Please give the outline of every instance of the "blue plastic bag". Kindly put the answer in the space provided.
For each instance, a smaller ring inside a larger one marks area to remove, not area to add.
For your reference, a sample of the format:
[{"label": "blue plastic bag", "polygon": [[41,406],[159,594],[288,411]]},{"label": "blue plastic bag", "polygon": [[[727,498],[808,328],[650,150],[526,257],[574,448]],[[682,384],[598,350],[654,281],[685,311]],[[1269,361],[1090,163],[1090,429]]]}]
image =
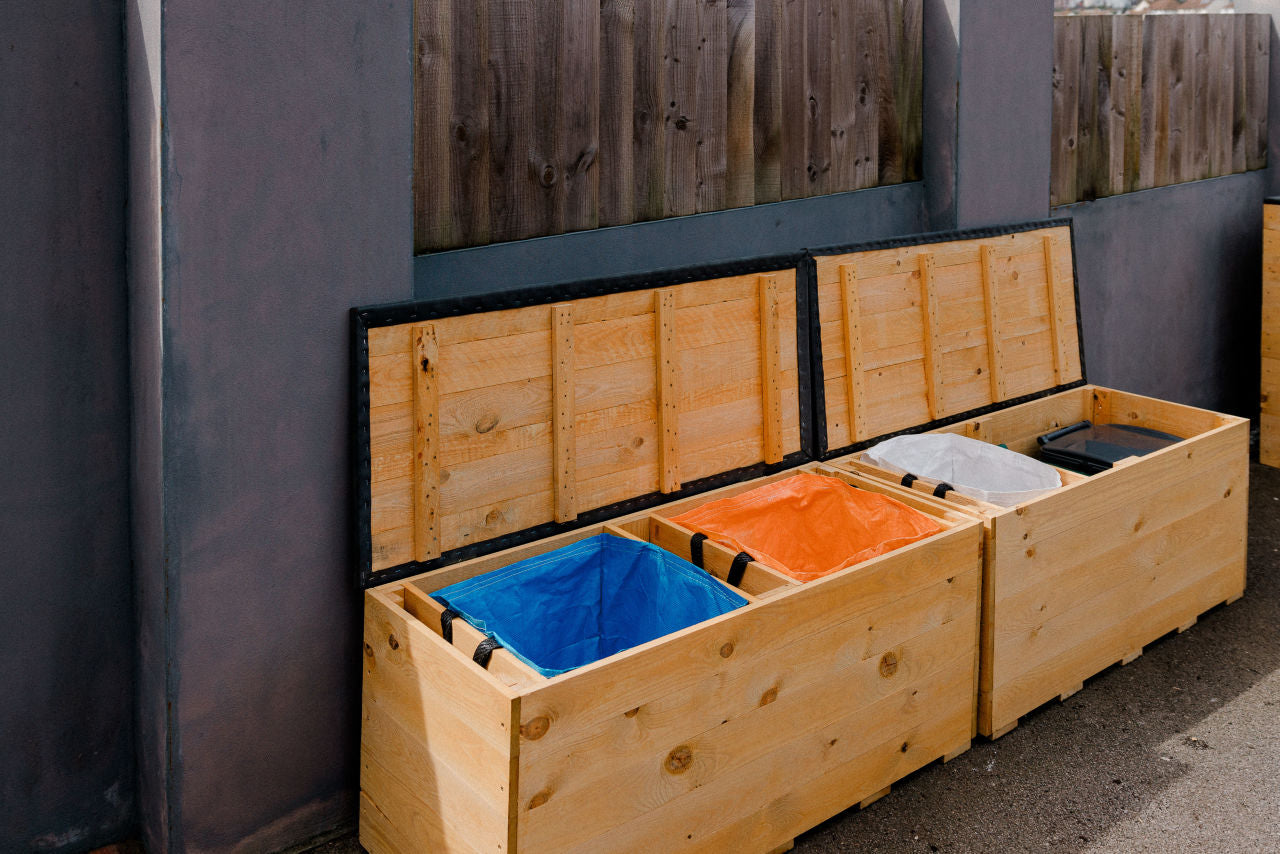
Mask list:
[{"label": "blue plastic bag", "polygon": [[726,588],[702,570],[652,544],[601,534],[444,588],[432,594],[436,600],[457,612],[477,629],[493,637],[518,658],[543,675],[552,677],[746,605],[746,599]]}]

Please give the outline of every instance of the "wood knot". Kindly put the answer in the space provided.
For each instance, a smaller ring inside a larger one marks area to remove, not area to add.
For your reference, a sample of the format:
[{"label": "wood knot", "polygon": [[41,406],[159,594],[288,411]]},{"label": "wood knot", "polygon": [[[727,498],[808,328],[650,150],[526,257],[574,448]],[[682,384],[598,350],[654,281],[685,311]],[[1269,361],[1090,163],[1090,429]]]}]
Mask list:
[{"label": "wood knot", "polygon": [[904,753],[908,752],[909,748],[909,743],[904,741],[901,746],[900,749],[901,752]]},{"label": "wood knot", "polygon": [[545,164],[541,171],[539,178],[541,185],[545,188],[550,188],[556,181],[556,172],[554,167],[550,164]]},{"label": "wood knot", "polygon": [[644,438],[641,436],[636,436],[631,440],[630,444],[633,449],[638,449],[642,447],[644,443]]},{"label": "wood knot", "polygon": [[526,723],[521,725],[520,731],[522,736],[530,740],[537,740],[544,736],[549,728],[549,721],[547,717],[543,716],[538,716]]},{"label": "wood knot", "polygon": [[664,767],[666,771],[672,774],[680,774],[686,771],[692,763],[693,756],[691,749],[685,745],[681,745],[670,752],[664,762]]},{"label": "wood knot", "polygon": [[1227,488],[1223,495],[1224,499],[1229,497],[1232,493],[1232,489],[1231,488]]},{"label": "wood knot", "polygon": [[392,650],[397,650],[400,645],[398,640],[394,634],[388,635],[388,644]]},{"label": "wood knot", "polygon": [[721,646],[719,653],[721,657],[727,659],[733,654],[735,648],[733,642],[727,642]]},{"label": "wood knot", "polygon": [[629,718],[633,718],[638,715],[641,707],[636,707],[631,709],[624,713],[624,717]]},{"label": "wood knot", "polygon": [[493,430],[497,425],[499,421],[498,415],[491,413],[487,413],[475,422],[475,431],[479,434],[484,434]]},{"label": "wood knot", "polygon": [[777,687],[772,687],[764,692],[761,697],[759,703],[760,706],[764,706],[773,702],[777,699],[778,691]]},{"label": "wood knot", "polygon": [[498,508],[494,508],[487,513],[484,520],[486,526],[491,527],[502,521],[504,517],[502,513]]},{"label": "wood knot", "polygon": [[527,809],[531,810],[546,804],[550,797],[550,792],[544,790],[535,794],[529,801]]},{"label": "wood knot", "polygon": [[888,678],[892,676],[897,672],[899,665],[899,661],[897,655],[892,650],[884,654],[881,659],[879,665],[879,671],[882,677]]},{"label": "wood knot", "polygon": [[1025,550],[1025,556],[1028,558],[1033,558],[1036,552],[1035,547],[1031,547]]},{"label": "wood knot", "polygon": [[364,652],[367,657],[372,659],[374,656],[374,650],[372,646],[367,641],[364,645]]},{"label": "wood knot", "polygon": [[675,120],[675,127],[679,130],[686,130],[690,120],[685,116],[681,116]]}]

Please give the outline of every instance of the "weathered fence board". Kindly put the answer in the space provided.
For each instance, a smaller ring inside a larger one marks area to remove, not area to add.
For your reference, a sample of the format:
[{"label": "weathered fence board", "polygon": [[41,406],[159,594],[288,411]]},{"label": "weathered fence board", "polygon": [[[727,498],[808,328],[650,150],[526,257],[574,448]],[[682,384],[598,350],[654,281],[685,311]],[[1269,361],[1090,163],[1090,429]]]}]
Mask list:
[{"label": "weathered fence board", "polygon": [[415,0],[415,247],[420,253],[811,196],[919,179],[922,143],[922,0],[547,0],[533,4],[516,0]]},{"label": "weathered fence board", "polygon": [[1237,14],[1152,14],[1148,15],[1060,15],[1055,18],[1051,204],[1057,205],[1265,167],[1270,16]]}]

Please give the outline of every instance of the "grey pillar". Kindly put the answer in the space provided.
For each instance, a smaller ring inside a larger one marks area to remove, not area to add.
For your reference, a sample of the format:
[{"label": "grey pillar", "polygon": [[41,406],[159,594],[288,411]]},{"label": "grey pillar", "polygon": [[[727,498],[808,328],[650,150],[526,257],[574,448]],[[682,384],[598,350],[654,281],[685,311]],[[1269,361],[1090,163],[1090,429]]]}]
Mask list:
[{"label": "grey pillar", "polygon": [[119,4],[72,0],[56,3],[16,0],[0,10],[0,282],[4,308],[0,319],[0,851],[85,851],[131,833],[135,808],[133,716],[133,612],[128,503],[129,418],[124,237],[125,191],[121,18]]},{"label": "grey pillar", "polygon": [[925,0],[925,165],[928,219],[931,229],[964,228],[1044,217],[1048,215],[1052,89],[1053,0]]},{"label": "grey pillar", "polygon": [[350,821],[354,815],[359,723],[359,596],[353,588],[348,503],[348,308],[411,297],[411,4],[409,0],[209,3],[187,0],[133,0],[128,7],[134,209],[131,272],[135,402],[134,523],[141,625],[140,722],[145,835],[153,851],[273,851]]}]

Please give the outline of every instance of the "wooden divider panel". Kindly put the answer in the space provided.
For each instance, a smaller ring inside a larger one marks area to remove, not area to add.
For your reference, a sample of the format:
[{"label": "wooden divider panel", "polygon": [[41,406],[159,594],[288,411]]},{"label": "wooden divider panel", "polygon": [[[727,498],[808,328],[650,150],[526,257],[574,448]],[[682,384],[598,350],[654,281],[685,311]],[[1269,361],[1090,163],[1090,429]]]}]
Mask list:
[{"label": "wooden divider panel", "polygon": [[801,450],[795,271],[789,269],[368,329],[372,572],[436,558],[452,550],[550,522],[571,522],[585,512],[649,493],[674,493],[693,480],[761,463],[775,463]]},{"label": "wooden divider panel", "polygon": [[1019,397],[1082,380],[1069,225],[1064,225],[950,241],[818,255],[816,266],[827,440],[827,447],[835,449]]}]

